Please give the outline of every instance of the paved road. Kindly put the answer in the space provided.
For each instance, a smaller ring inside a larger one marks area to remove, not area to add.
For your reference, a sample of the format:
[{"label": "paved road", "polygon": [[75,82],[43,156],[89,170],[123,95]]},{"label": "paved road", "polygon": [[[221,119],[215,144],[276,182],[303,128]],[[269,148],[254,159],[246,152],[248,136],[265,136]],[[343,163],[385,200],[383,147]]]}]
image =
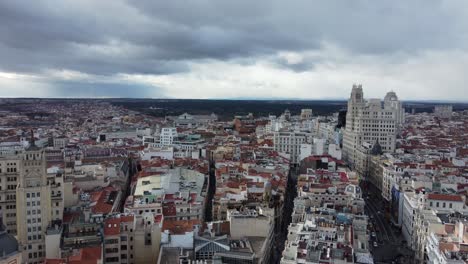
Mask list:
[{"label": "paved road", "polygon": [[[376,238],[370,238],[370,244],[374,258],[375,263],[411,263],[412,259],[411,256],[412,252],[405,248],[402,242],[403,238],[398,228],[393,227],[385,217],[385,203],[379,191],[374,186],[370,186],[367,188],[363,188],[363,193],[364,197],[370,197],[364,201],[366,201],[365,211],[374,227],[376,234]],[[374,240],[378,242],[378,247],[373,247]]]}]

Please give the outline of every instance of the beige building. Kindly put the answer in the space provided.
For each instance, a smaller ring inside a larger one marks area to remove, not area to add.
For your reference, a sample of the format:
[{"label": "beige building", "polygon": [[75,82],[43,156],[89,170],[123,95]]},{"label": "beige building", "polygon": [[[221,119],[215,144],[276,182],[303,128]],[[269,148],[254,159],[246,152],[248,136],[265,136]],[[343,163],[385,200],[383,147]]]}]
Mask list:
[{"label": "beige building", "polygon": [[312,109],[301,109],[301,114],[300,116],[301,120],[310,120],[312,117],[313,112]]},{"label": "beige building", "polygon": [[8,233],[16,235],[17,231],[16,214],[16,188],[19,176],[20,166],[21,153],[18,149],[18,151],[8,152],[2,152],[0,158],[0,206],[1,216],[6,227]]},{"label": "beige building", "polygon": [[154,218],[151,213],[144,216],[124,215],[117,215],[106,220],[104,224],[104,263],[124,263],[133,264],[156,263],[158,257],[161,240],[161,234],[159,224],[154,222]]},{"label": "beige building", "polygon": [[48,226],[52,218],[51,202],[52,188],[47,179],[46,164],[44,150],[36,146],[32,143],[21,156],[20,165],[20,172],[16,191],[17,223],[17,238],[19,243],[23,250],[23,261],[30,263],[42,263],[45,257],[45,234]]}]

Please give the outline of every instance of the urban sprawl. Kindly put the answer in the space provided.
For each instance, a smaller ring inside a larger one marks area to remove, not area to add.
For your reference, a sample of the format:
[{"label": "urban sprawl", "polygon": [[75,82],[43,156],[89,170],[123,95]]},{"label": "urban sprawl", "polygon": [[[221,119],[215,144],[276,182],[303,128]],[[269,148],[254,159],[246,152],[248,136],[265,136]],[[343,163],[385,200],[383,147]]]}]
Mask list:
[{"label": "urban sprawl", "polygon": [[453,111],[451,105],[437,105],[431,113],[413,113],[405,111],[395,92],[388,92],[383,99],[366,99],[361,85],[353,85],[346,110],[327,116],[317,116],[311,108],[295,113],[286,109],[280,116],[256,116],[252,114],[234,116],[231,121],[221,121],[216,114],[200,115],[190,113],[162,118],[140,113],[102,100],[83,100],[65,103],[31,99],[18,111],[0,108],[0,263],[44,263],[48,264],[77,263],[197,263],[201,264],[298,263],[419,263],[462,264],[468,260],[468,215],[466,195],[468,190],[468,111]]}]

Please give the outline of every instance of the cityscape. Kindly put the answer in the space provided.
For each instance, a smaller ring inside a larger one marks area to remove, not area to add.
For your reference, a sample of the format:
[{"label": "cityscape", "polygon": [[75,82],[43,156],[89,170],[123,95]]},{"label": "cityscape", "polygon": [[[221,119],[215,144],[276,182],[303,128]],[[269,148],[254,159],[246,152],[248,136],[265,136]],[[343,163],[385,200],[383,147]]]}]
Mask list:
[{"label": "cityscape", "polygon": [[349,1],[276,0],[234,1],[212,0],[90,0],[68,1],[46,0],[0,0],[0,264],[468,264],[468,1],[439,0]]},{"label": "cityscape", "polygon": [[435,104],[430,112],[407,108],[392,90],[381,99],[366,99],[362,84],[351,87],[348,101],[336,112],[318,116],[312,107],[293,112],[287,109],[276,115],[258,116],[254,113],[239,114],[223,121],[217,114],[183,113],[161,117],[151,109],[158,108],[158,100],[144,113],[123,107],[121,101],[78,99],[68,100],[46,99],[0,99],[0,178],[2,263],[281,263],[466,263],[468,255],[467,180],[468,105]]}]

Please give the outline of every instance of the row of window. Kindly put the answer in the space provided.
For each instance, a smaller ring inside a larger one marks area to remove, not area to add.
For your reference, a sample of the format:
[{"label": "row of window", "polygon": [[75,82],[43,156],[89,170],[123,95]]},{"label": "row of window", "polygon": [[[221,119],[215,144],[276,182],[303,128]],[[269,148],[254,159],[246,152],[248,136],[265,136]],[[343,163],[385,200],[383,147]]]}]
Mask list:
[{"label": "row of window", "polygon": [[41,223],[41,219],[39,216],[39,219],[38,217],[36,221],[36,218],[28,219],[27,218],[27,222],[28,224],[33,223],[33,224],[37,222],[37,223]]},{"label": "row of window", "polygon": [[[10,167],[12,168],[7,168],[6,171],[8,173],[14,173],[18,172],[16,167]],[[0,168],[0,173],[2,173],[2,168]]]},{"label": "row of window", "polygon": [[39,214],[41,213],[41,210],[39,209],[38,208],[36,212],[36,210],[29,211],[31,210],[27,210],[27,215],[36,215],[36,213]]},{"label": "row of window", "polygon": [[[6,205],[6,209],[8,210],[9,209],[16,209],[16,204],[11,204],[13,205]],[[1,210],[1,205],[0,208]]]},{"label": "row of window", "polygon": [[27,202],[27,206],[29,207],[30,206],[37,206],[35,205],[40,206],[40,201],[35,202],[37,201],[33,201],[31,202]]},{"label": "row of window", "polygon": [[30,197],[35,198],[36,196],[39,197],[40,197],[40,192],[36,192],[38,193],[28,193],[26,194],[27,198],[32,198]]},{"label": "row of window", "polygon": [[42,227],[40,226],[37,227],[33,226],[35,227],[30,228],[32,227],[28,227],[28,232],[32,232],[41,231]]},{"label": "row of window", "polygon": [[[442,204],[442,208],[446,208],[446,202],[443,202]],[[436,207],[440,207],[440,203],[438,202],[436,202]],[[449,203],[449,208],[452,208],[453,207],[452,203]],[[431,200],[430,204],[431,208],[433,206],[433,202]]]},{"label": "row of window", "polygon": [[42,235],[40,234],[36,235],[28,236],[28,240],[41,240],[42,239]]}]

